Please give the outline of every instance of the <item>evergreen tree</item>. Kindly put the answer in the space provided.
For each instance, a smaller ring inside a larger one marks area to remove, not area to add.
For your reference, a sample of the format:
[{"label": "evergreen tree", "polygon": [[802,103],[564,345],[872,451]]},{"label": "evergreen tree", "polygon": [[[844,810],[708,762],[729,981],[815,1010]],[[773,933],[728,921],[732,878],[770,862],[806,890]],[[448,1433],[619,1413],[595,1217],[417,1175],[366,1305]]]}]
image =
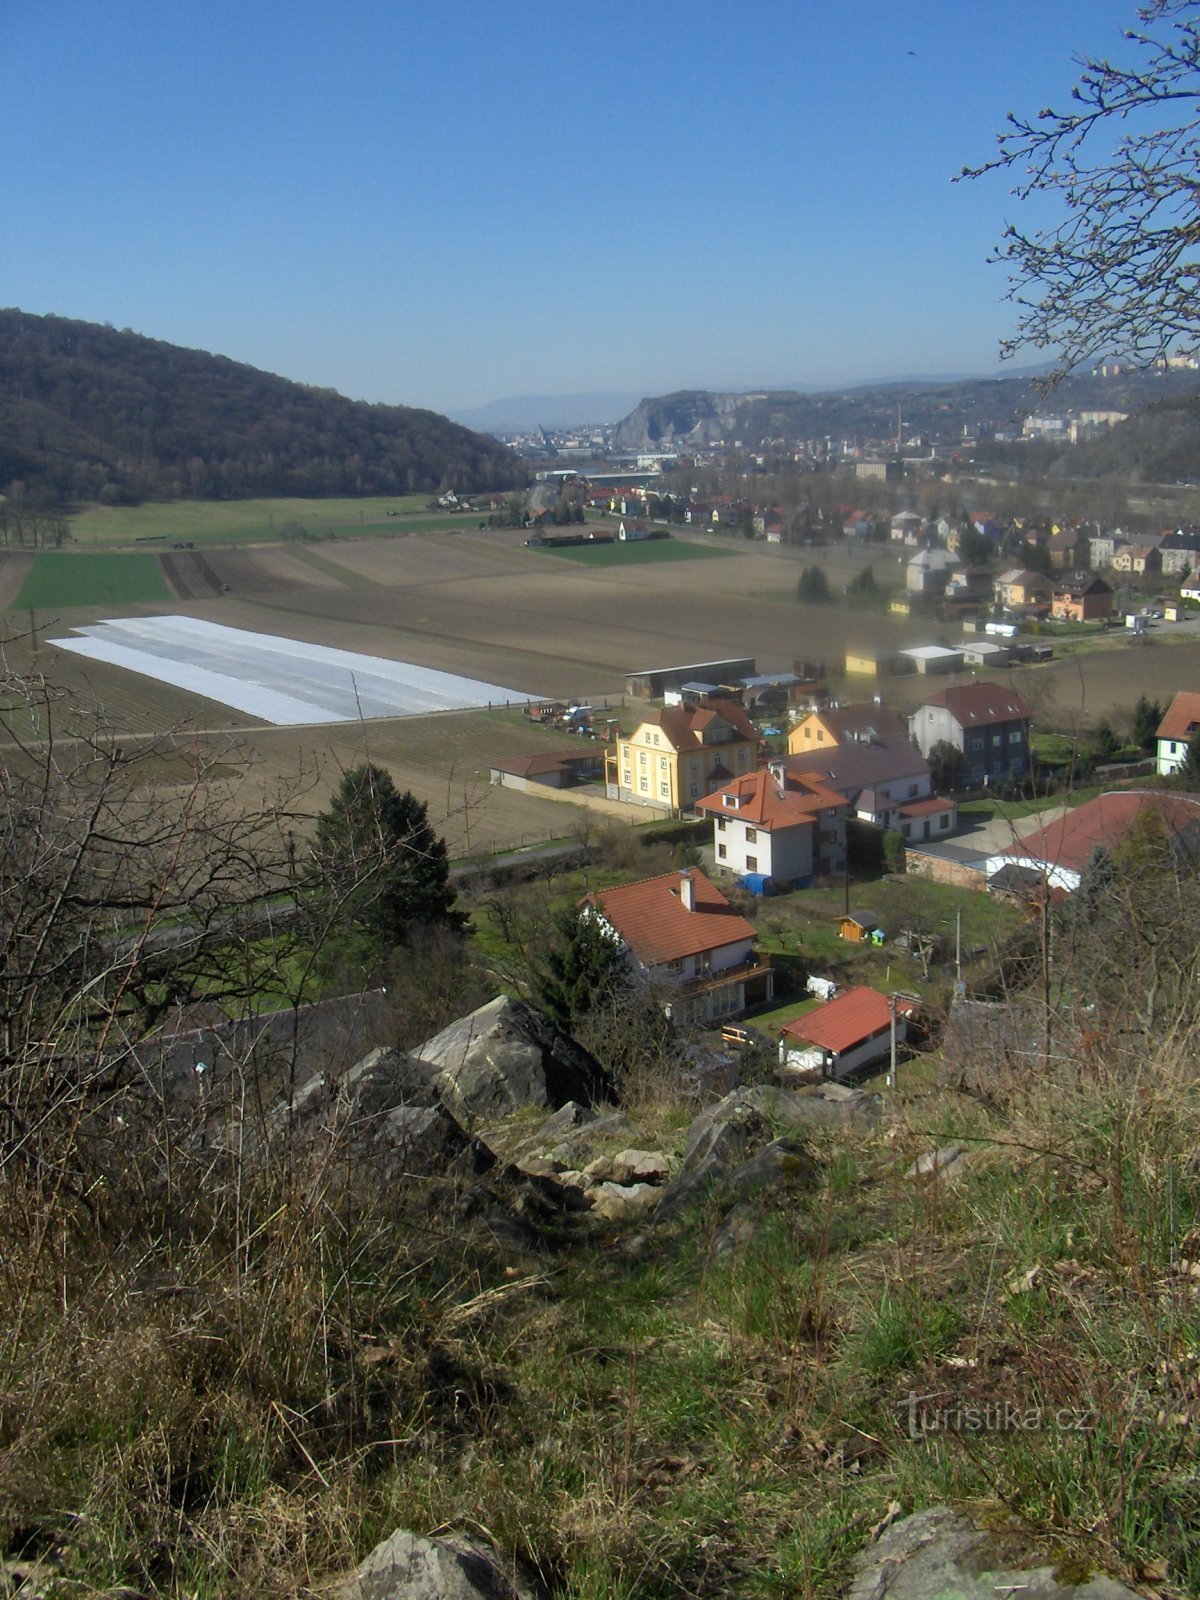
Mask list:
[{"label": "evergreen tree", "polygon": [[828,604],[832,598],[827,577],[823,569],[817,566],[809,566],[804,568],[797,582],[796,597],[801,602],[811,604]]},{"label": "evergreen tree", "polygon": [[1156,744],[1157,729],[1162,720],[1163,710],[1158,702],[1149,700],[1144,694],[1138,699],[1134,709],[1131,725],[1131,741],[1141,750],[1153,750]]},{"label": "evergreen tree", "polygon": [[611,997],[621,984],[623,972],[616,943],[596,916],[582,915],[574,906],[567,905],[555,914],[541,965],[530,974],[536,1001],[560,1028],[568,1032],[577,1020],[602,1001]]},{"label": "evergreen tree", "polygon": [[412,927],[440,924],[460,927],[465,919],[455,911],[445,841],[436,835],[428,821],[427,806],[408,791],[399,792],[387,770],[366,763],[345,774],[330,806],[317,820],[315,851],[315,886],[343,930],[356,932],[377,945],[390,948],[403,943]]}]

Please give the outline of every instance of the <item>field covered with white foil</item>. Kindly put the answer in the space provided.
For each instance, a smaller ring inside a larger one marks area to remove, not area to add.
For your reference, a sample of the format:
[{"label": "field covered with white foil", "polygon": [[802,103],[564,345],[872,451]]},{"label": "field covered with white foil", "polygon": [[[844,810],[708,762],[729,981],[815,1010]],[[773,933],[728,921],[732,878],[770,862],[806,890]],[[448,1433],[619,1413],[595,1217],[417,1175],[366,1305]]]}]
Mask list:
[{"label": "field covered with white foil", "polygon": [[524,700],[527,696],[506,687],[411,664],[227,626],[192,617],[173,615],[117,619],[80,627],[73,635],[46,642],[82,656],[115,665],[213,700],[279,727],[414,715]]}]

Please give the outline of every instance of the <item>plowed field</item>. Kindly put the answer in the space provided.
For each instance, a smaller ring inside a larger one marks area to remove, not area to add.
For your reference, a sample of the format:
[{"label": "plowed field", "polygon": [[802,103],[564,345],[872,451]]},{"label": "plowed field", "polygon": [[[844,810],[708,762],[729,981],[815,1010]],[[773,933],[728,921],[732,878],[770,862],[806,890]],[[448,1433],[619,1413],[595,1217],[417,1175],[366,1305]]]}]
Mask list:
[{"label": "plowed field", "polygon": [[[167,605],[124,608],[136,612],[173,610],[233,626],[378,655],[511,686],[522,693],[592,701],[619,697],[628,671],[744,655],[756,657],[760,671],[787,669],[798,659],[828,661],[835,692],[854,699],[877,693],[901,710],[954,678],[837,679],[836,669],[848,648],[953,641],[958,632],[936,623],[799,605],[793,597],[800,569],[815,560],[826,564],[835,592],[869,558],[857,551],[803,552],[736,544],[725,560],[591,569],[524,547],[524,534],[514,533],[330,541],[314,547],[162,553],[162,566],[178,596]],[[256,757],[247,772],[246,797],[301,768],[319,766],[318,792],[328,793],[339,770],[368,756],[385,761],[464,845],[468,818],[473,838],[501,843],[570,830],[569,807],[534,795],[486,788],[488,757],[547,749],[546,737],[526,725],[464,714],[342,726],[248,732]],[[1063,727],[1109,714],[1117,725],[1142,691],[1162,701],[1175,689],[1200,685],[1200,640],[1157,629],[1145,645],[1116,638],[1111,647],[1001,674],[1005,683],[1029,698],[1041,727]],[[143,735],[155,729],[190,726],[206,738],[251,728],[250,720],[227,708],[103,664],[53,659],[44,645],[36,665],[82,700],[101,704],[118,727]],[[10,668],[30,663],[19,614],[8,618]],[[15,594],[17,560],[0,561],[0,594]],[[59,618],[59,627],[121,613],[90,608]],[[876,573],[890,577],[894,557],[887,550],[872,552]],[[475,818],[490,820],[476,837]]]}]

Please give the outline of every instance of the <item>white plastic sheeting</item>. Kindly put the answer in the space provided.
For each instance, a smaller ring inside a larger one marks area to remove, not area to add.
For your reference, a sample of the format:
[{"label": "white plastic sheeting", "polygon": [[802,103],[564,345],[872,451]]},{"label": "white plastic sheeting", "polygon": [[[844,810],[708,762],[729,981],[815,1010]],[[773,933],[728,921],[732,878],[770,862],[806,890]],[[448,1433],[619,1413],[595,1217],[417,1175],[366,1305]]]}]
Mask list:
[{"label": "white plastic sheeting", "polygon": [[275,725],[293,725],[409,715],[529,699],[527,695],[505,687],[400,662],[224,626],[182,615],[109,620],[75,630],[76,635],[47,642],[91,659],[116,665],[205,697]]}]

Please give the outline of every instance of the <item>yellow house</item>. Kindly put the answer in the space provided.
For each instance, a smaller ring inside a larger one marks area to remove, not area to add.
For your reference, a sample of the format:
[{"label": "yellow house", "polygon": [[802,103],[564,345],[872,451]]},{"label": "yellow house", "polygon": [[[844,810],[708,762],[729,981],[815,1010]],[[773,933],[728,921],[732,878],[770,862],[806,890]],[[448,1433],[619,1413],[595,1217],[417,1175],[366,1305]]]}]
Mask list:
[{"label": "yellow house", "polygon": [[678,812],[689,809],[697,800],[757,767],[759,737],[742,707],[724,699],[716,704],[681,704],[648,713],[631,735],[621,738],[606,758],[608,796]]},{"label": "yellow house", "polygon": [[800,754],[816,749],[829,749],[849,743],[876,743],[882,740],[908,736],[907,722],[894,712],[877,703],[860,703],[811,711],[788,732],[788,754]]}]

